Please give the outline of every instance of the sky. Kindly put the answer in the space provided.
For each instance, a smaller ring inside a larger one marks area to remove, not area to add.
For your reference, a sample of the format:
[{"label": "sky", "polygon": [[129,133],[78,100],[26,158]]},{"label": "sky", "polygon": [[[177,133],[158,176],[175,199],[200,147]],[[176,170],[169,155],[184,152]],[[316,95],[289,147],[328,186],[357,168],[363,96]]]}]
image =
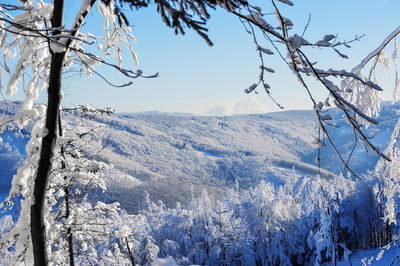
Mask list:
[{"label": "sky", "polygon": [[[187,29],[184,36],[176,36],[173,31],[165,26],[153,6],[144,9],[125,12],[138,42],[133,47],[139,58],[139,68],[146,74],[160,73],[160,77],[153,79],[135,79],[132,86],[121,88],[110,87],[100,78],[95,76],[90,78],[74,76],[66,78],[63,82],[64,99],[62,104],[69,107],[87,103],[96,106],[110,106],[121,112],[163,111],[168,112],[178,112],[208,115],[229,115],[241,113],[261,113],[279,111],[278,107],[260,89],[258,94],[245,94],[244,90],[258,80],[260,62],[251,36],[245,32],[239,20],[223,10],[211,11],[212,17],[208,23],[209,35],[215,46],[210,47],[195,33]],[[280,4],[282,14],[291,19],[295,25],[291,33],[301,34],[311,13],[311,20],[304,37],[310,42],[316,42],[326,34],[338,34],[338,40],[349,40],[358,35],[366,35],[361,41],[353,43],[351,48],[340,48],[342,52],[350,57],[346,61],[328,49],[309,48],[305,50],[313,60],[318,62],[317,67],[350,70],[381,43],[383,39],[399,25],[398,14],[400,7],[400,0],[346,0],[328,1],[315,0],[299,1],[294,0],[294,8]],[[266,65],[274,69],[275,73],[267,77],[274,98],[287,110],[312,108],[312,104],[305,91],[278,55],[267,57]],[[389,72],[380,74],[385,98],[390,100],[393,87],[393,73]],[[122,83],[130,81],[109,68],[101,66],[96,69],[113,83]],[[90,14],[82,31],[101,33],[101,21],[96,14]],[[67,28],[75,16],[75,11],[79,6],[76,1],[67,1],[65,24]],[[323,101],[328,94],[323,88],[311,82],[312,91],[316,98]],[[124,58],[123,67],[137,70],[127,53]],[[267,2],[255,1],[258,6],[266,8],[264,13],[272,12]],[[274,15],[265,15],[266,22],[275,20]],[[272,49],[271,44],[265,41],[260,42],[266,48]],[[45,101],[45,95],[43,91],[40,101]]]}]

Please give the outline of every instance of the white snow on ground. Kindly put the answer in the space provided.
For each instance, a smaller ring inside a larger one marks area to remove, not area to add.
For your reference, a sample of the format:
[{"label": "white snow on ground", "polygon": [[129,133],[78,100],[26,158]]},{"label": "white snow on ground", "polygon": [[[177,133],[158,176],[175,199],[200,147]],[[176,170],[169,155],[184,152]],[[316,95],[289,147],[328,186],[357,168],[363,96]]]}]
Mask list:
[{"label": "white snow on ground", "polygon": [[362,266],[366,265],[381,266],[400,265],[400,244],[397,240],[396,242],[389,244],[381,249],[377,249],[361,250],[354,253],[350,255],[351,264],[347,261],[342,261],[337,264],[339,266],[351,265],[354,266]]},{"label": "white snow on ground", "polygon": [[[395,242],[388,245],[381,249],[377,249],[361,250],[354,253],[349,256],[350,261],[346,260],[337,262],[337,266],[346,266],[350,265],[355,266],[364,266],[368,265],[377,266],[393,266],[400,265],[400,242]],[[152,266],[178,266],[173,258],[168,257],[166,258],[159,258],[155,260],[152,264]]]}]

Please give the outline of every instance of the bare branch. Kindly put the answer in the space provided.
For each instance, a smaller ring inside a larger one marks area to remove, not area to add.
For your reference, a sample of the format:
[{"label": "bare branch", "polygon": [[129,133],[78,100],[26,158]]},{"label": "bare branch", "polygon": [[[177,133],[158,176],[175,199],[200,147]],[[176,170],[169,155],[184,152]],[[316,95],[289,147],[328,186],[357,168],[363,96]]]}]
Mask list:
[{"label": "bare branch", "polygon": [[390,43],[390,41],[398,35],[400,34],[400,26],[393,31],[393,32],[387,36],[383,42],[373,51],[364,58],[359,65],[358,65],[352,69],[352,72],[356,73],[360,72],[362,68],[364,68],[369,61],[373,58],[378,56],[381,51]]}]

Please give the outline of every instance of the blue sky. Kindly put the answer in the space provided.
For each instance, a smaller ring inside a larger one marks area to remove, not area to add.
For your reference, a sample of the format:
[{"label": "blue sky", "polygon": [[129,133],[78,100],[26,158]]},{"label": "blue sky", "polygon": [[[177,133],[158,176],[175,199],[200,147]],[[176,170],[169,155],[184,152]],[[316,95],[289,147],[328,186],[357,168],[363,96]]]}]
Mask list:
[{"label": "blue sky", "polygon": [[[133,112],[154,110],[172,112],[182,112],[202,114],[227,114],[278,111],[277,107],[262,91],[257,95],[247,95],[242,91],[257,80],[259,61],[251,36],[246,33],[238,19],[222,10],[213,11],[211,19],[208,24],[209,35],[214,43],[214,47],[209,47],[201,38],[188,29],[186,36],[177,36],[163,24],[154,7],[128,12],[128,18],[133,27],[133,32],[138,42],[134,47],[139,57],[139,68],[149,74],[159,72],[161,77],[154,79],[136,79],[133,86],[122,88],[111,87],[97,77],[85,78],[68,78],[63,83],[65,97],[63,101],[64,106],[71,106],[88,103],[95,106],[111,106],[122,112]],[[293,21],[295,26],[292,33],[302,32],[311,12],[311,22],[304,37],[311,42],[317,41],[326,34],[338,34],[338,40],[350,40],[356,35],[367,34],[362,40],[353,44],[351,49],[340,49],[351,58],[345,61],[328,50],[314,49],[307,50],[313,59],[319,62],[320,68],[332,68],[349,70],[378,45],[392,31],[399,25],[398,14],[400,7],[400,0],[356,0],[346,1],[342,0],[332,1],[308,0],[306,1],[294,1],[295,7],[282,6],[282,13]],[[270,75],[267,79],[272,88],[273,96],[287,109],[308,109],[312,107],[304,89],[300,85],[278,56],[267,57],[267,65],[275,69],[276,73]],[[105,67],[99,67],[98,70],[115,83],[127,81],[124,77]],[[99,32],[101,21],[94,15],[90,15],[85,26],[90,32]],[[384,73],[381,79],[387,81],[383,82],[386,98],[390,99],[392,85],[390,73]],[[72,21],[77,4],[67,1],[66,25]],[[328,95],[323,89],[312,84],[313,93],[322,100]],[[123,63],[125,67],[135,69],[129,59]],[[271,48],[269,43],[264,42],[266,48]],[[267,21],[275,18],[267,15]],[[258,5],[262,7],[262,2],[258,0]]]}]

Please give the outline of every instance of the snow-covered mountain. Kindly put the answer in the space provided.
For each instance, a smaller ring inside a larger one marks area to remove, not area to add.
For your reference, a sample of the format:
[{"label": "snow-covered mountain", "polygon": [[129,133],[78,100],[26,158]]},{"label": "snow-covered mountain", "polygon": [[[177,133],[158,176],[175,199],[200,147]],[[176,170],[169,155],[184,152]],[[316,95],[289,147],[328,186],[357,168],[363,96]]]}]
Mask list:
[{"label": "snow-covered mountain", "polygon": [[[144,191],[148,192],[153,200],[161,200],[168,206],[174,206],[177,201],[184,203],[194,195],[198,195],[203,188],[217,196],[229,186],[239,183],[240,187],[247,188],[256,184],[261,180],[267,180],[279,185],[295,171],[305,174],[313,175],[318,172],[315,161],[317,150],[312,143],[319,132],[312,111],[290,111],[257,115],[241,115],[225,117],[213,117],[173,114],[155,112],[128,114],[119,114],[108,116],[85,117],[77,111],[63,113],[64,129],[72,135],[94,130],[90,144],[85,152],[110,165],[106,172],[108,179],[108,191],[102,196],[111,201],[119,201],[123,207],[130,212],[134,212],[142,200]],[[2,195],[7,191],[12,175],[21,163],[25,155],[24,144],[28,141],[30,126],[23,130],[8,128],[1,136],[3,141],[0,145],[0,172]],[[375,135],[374,143],[384,150],[389,140],[393,128],[400,116],[400,105],[384,103],[379,119],[379,125],[370,126],[367,130],[369,135]],[[349,154],[353,148],[353,133],[337,110],[331,109],[337,127],[330,129],[332,137],[344,155]],[[349,165],[358,173],[362,173],[369,169],[373,169],[379,157],[372,152],[365,152],[363,144],[358,144]],[[343,166],[329,145],[321,151],[321,175],[331,178],[343,171]],[[12,114],[18,109],[19,103],[6,101],[0,103],[0,115]]]}]

